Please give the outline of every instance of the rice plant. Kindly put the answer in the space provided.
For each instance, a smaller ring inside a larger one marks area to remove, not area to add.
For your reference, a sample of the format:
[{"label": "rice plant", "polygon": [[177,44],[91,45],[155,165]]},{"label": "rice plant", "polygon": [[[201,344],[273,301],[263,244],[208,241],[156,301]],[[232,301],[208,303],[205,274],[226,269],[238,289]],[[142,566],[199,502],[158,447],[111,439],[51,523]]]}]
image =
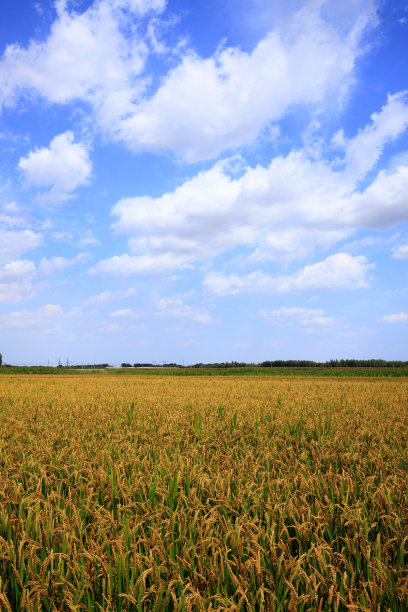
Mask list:
[{"label": "rice plant", "polygon": [[408,381],[404,379],[302,379],[296,378],[128,376],[64,376],[3,375],[0,380],[0,610],[69,610],[172,611],[236,610],[249,611],[364,610],[408,610]]}]

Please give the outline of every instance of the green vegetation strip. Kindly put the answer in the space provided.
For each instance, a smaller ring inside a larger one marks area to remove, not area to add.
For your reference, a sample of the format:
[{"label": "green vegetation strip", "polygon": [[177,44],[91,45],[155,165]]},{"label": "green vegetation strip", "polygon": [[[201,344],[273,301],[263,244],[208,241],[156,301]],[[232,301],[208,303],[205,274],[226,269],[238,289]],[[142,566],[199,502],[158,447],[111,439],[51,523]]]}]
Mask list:
[{"label": "green vegetation strip", "polygon": [[249,367],[197,368],[193,367],[175,368],[158,367],[150,368],[93,368],[86,369],[42,367],[19,367],[9,366],[0,368],[0,374],[46,374],[53,375],[94,374],[133,376],[157,375],[174,376],[247,376],[270,377],[328,377],[332,378],[359,377],[381,378],[386,377],[408,377],[408,367],[349,367],[345,368],[309,367]]}]

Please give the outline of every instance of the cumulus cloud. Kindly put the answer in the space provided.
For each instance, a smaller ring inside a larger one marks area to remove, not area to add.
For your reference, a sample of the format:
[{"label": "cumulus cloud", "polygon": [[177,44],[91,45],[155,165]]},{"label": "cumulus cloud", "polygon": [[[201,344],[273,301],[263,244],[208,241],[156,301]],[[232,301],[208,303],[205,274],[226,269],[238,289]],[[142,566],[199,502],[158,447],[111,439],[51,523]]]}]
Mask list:
[{"label": "cumulus cloud", "polygon": [[381,318],[382,321],[390,323],[399,323],[408,322],[408,313],[402,312],[398,313],[397,313],[385,315]]},{"label": "cumulus cloud", "polygon": [[88,183],[92,169],[92,164],[89,158],[88,147],[82,143],[75,143],[73,133],[69,131],[55,137],[51,142],[49,148],[38,148],[30,152],[28,156],[19,160],[18,167],[22,174],[26,183],[30,186],[41,187],[51,187],[48,197],[49,199],[56,198],[66,199],[78,187]]},{"label": "cumulus cloud", "polygon": [[135,11],[139,14],[158,6],[161,11],[164,2],[118,0],[113,4],[109,0],[95,1],[83,14],[68,10],[65,2],[58,3],[58,16],[47,39],[43,41],[31,40],[26,48],[17,44],[7,46],[0,64],[0,107],[17,103],[19,95],[38,95],[53,103],[67,103],[77,99],[90,103],[101,120],[129,111],[132,99],[140,90],[131,79],[142,71],[147,51],[145,44],[133,38],[128,41],[121,31],[121,18],[124,11]]},{"label": "cumulus cloud", "polygon": [[393,252],[392,257],[398,259],[408,259],[408,244],[405,244],[393,249]]},{"label": "cumulus cloud", "polygon": [[169,73],[153,96],[142,101],[129,115],[118,123],[117,136],[135,149],[170,149],[190,162],[216,157],[222,150],[251,143],[266,125],[282,118],[290,106],[297,104],[320,104],[329,93],[344,91],[350,79],[359,49],[360,37],[372,16],[371,8],[362,11],[347,33],[338,31],[324,19],[317,5],[309,4],[299,11],[292,20],[288,19],[286,29],[282,24],[262,39],[251,53],[234,48],[219,49],[212,57],[202,58],[192,52],[185,55],[180,64]]},{"label": "cumulus cloud", "polygon": [[[408,220],[408,165],[401,164],[392,170],[379,172],[363,190],[359,185],[359,177],[351,171],[347,162],[340,168],[337,160],[331,163],[318,159],[310,159],[303,151],[293,151],[285,156],[277,156],[266,166],[249,167],[236,158],[221,161],[190,179],[173,191],[156,198],[146,196],[122,199],[112,208],[112,213],[117,219],[113,225],[115,232],[128,235],[131,254],[112,257],[95,265],[91,271],[120,275],[163,272],[215,257],[239,246],[247,251],[243,263],[250,264],[272,261],[287,263],[333,247],[361,228],[385,228]],[[402,133],[408,125],[406,121],[399,121],[394,125],[389,117],[389,109],[396,105],[408,115],[403,95],[390,98],[381,112],[371,120],[365,134],[370,134],[380,130],[384,141],[392,131],[393,138]],[[376,164],[379,147],[377,152],[365,166],[365,170]],[[347,143],[348,150],[355,145],[351,138]],[[361,139],[361,134],[357,134],[356,140]]]},{"label": "cumulus cloud", "polygon": [[326,248],[347,235],[350,230],[338,224],[339,216],[325,208],[330,204],[341,212],[343,187],[340,178],[322,163],[312,163],[299,153],[291,153],[287,158],[274,158],[269,167],[246,168],[241,176],[231,176],[229,163],[224,161],[199,174],[174,191],[157,198],[143,197],[123,199],[113,207],[112,212],[119,219],[112,225],[116,232],[130,235],[129,245],[134,255],[111,259],[96,266],[94,270],[121,273],[125,270],[131,273],[138,273],[143,269],[161,271],[217,255],[237,246],[256,247],[253,259],[261,260],[300,257],[314,250],[320,244]]},{"label": "cumulus cloud", "polygon": [[282,307],[279,309],[274,310],[262,309],[259,311],[258,315],[273,324],[280,326],[285,326],[297,324],[304,326],[324,326],[336,323],[336,318],[326,316],[326,311],[322,309],[309,309],[298,307]]},{"label": "cumulus cloud", "polygon": [[170,150],[190,161],[213,158],[226,149],[251,143],[265,127],[282,118],[293,105],[320,105],[330,96],[331,104],[338,104],[351,83],[356,59],[362,51],[361,39],[364,33],[375,24],[373,2],[360,3],[349,19],[340,26],[337,19],[326,18],[330,11],[320,3],[308,2],[290,18],[275,23],[273,29],[261,39],[252,51],[245,52],[236,47],[220,48],[211,56],[203,58],[189,48],[185,49],[178,64],[162,77],[156,90],[147,95],[150,76],[145,69],[150,44],[157,53],[157,40],[152,38],[153,24],[143,29],[133,20],[151,14],[160,14],[165,8],[165,0],[98,0],[82,13],[68,10],[66,2],[57,3],[58,16],[46,41],[31,41],[25,48],[17,44],[8,46],[0,62],[0,106],[16,104],[20,96],[38,95],[50,102],[64,104],[77,100],[84,101],[91,106],[96,124],[114,139],[124,141],[134,150]]},{"label": "cumulus cloud", "polygon": [[326,291],[363,288],[369,286],[368,272],[373,267],[364,256],[353,257],[346,253],[339,253],[329,257],[323,261],[306,267],[291,275],[270,276],[260,271],[241,276],[236,275],[224,276],[215,272],[209,273],[202,283],[208,292],[219,296],[226,295],[237,295],[256,292],[261,293],[283,293],[309,291]]}]

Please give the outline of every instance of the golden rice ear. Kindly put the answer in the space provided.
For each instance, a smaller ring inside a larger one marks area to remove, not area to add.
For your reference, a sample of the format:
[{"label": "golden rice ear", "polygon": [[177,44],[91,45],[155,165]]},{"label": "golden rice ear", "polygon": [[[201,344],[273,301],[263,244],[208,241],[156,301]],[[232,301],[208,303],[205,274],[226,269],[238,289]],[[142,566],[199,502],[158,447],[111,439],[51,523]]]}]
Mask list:
[{"label": "golden rice ear", "polygon": [[407,379],[310,377],[182,375],[137,374],[0,375],[0,610],[7,610],[211,610],[283,610],[400,609],[407,597],[406,482],[408,438]]}]

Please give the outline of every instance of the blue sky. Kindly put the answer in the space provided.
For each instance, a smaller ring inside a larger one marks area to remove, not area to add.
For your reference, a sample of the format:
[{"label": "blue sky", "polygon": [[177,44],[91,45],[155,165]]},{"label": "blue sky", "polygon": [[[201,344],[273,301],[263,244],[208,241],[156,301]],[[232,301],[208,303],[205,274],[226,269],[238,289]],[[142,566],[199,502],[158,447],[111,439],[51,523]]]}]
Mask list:
[{"label": "blue sky", "polygon": [[1,4],[0,20],[0,351],[9,363],[141,362],[261,361],[267,359],[308,358],[318,360],[342,357],[408,359],[408,71],[408,2],[402,1],[347,0],[343,1],[211,0],[204,2],[180,0],[17,0]]}]

